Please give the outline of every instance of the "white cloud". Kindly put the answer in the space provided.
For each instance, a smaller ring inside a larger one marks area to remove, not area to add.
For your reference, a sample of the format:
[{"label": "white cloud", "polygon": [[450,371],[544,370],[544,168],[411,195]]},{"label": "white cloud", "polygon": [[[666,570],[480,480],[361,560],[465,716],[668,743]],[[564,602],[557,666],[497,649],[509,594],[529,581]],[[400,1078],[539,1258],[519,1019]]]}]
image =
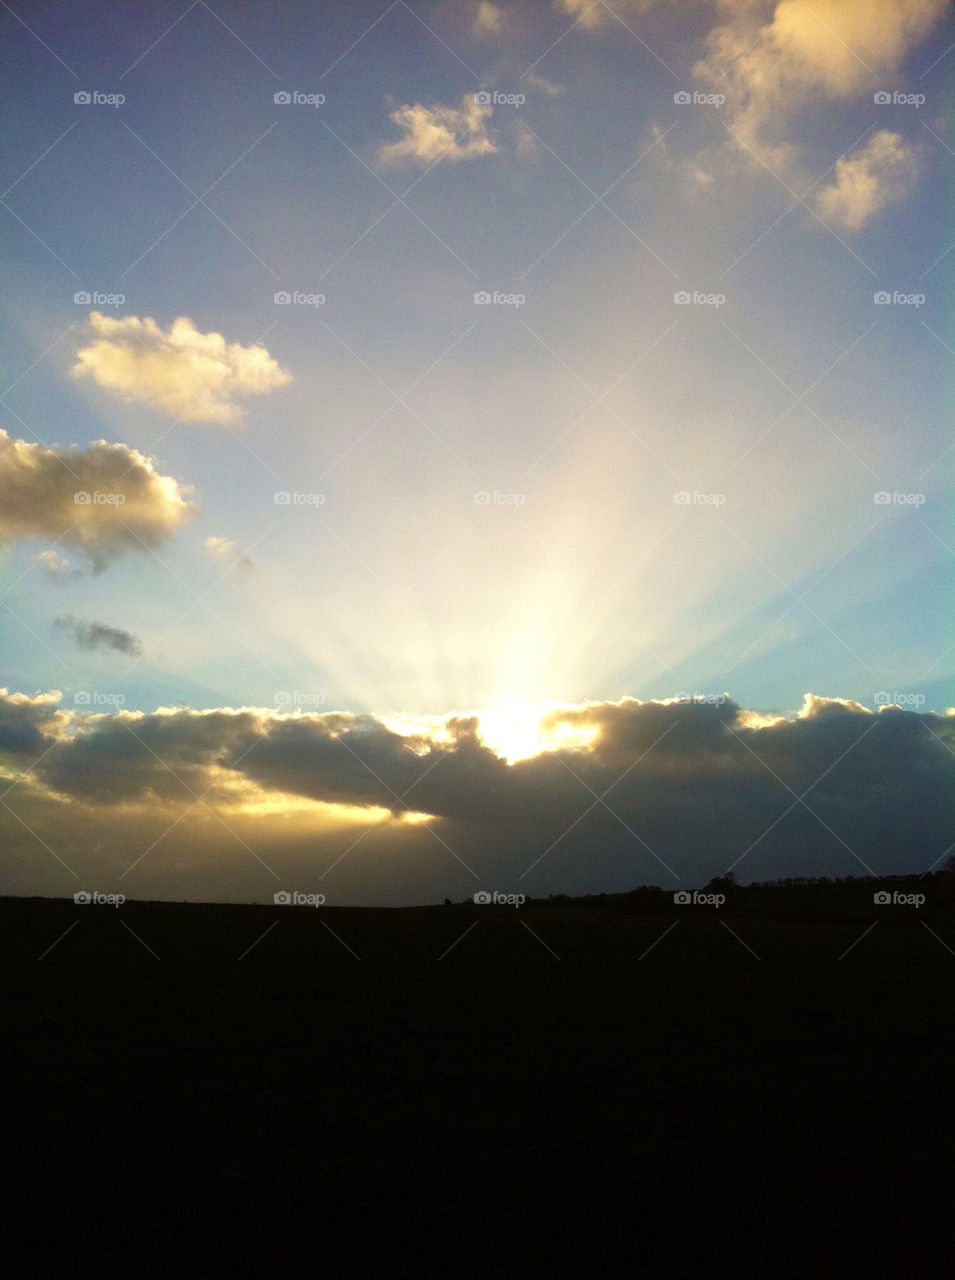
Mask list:
[{"label": "white cloud", "polygon": [[[765,22],[766,6],[733,0],[722,7],[729,20],[711,30],[707,39],[708,55],[693,70],[727,95],[732,126],[743,144],[772,157],[772,149],[764,136],[775,125],[785,127],[791,110],[815,98],[846,99],[866,89],[869,93],[882,88],[880,77],[896,75],[907,50],[924,37],[945,8],[945,0],[868,0],[865,5],[852,0],[780,0],[769,22]],[[778,159],[786,159],[787,141],[778,145]]]},{"label": "white cloud", "polygon": [[888,203],[903,199],[916,176],[917,164],[914,150],[896,133],[881,129],[864,145],[837,162],[834,183],[820,188],[815,197],[817,212],[827,221],[851,231],[859,229]]},{"label": "white cloud", "polygon": [[480,0],[474,22],[474,32],[480,34],[496,34],[501,32],[503,25],[503,11],[489,0]]},{"label": "white cloud", "polygon": [[255,566],[251,560],[241,552],[238,546],[233,540],[219,536],[208,536],[205,541],[206,552],[214,561],[229,563],[241,572],[248,572],[254,570]]},{"label": "white cloud", "polygon": [[391,112],[390,119],[403,130],[404,136],[397,142],[381,145],[378,157],[385,163],[411,162],[425,167],[442,158],[455,162],[497,152],[498,148],[487,134],[487,122],[493,113],[490,105],[477,102],[473,93],[464,95],[460,108],[438,104],[428,108],[419,104],[401,106]]},{"label": "white cloud", "polygon": [[179,316],[166,331],[150,317],[109,317],[93,310],[88,318],[96,338],[79,352],[72,371],[75,377],[88,377],[127,403],[144,403],[181,421],[214,423],[228,426],[241,422],[244,413],[237,399],[264,394],[291,381],[291,375],[280,367],[264,346],[228,343],[220,333],[201,333],[189,318]]}]

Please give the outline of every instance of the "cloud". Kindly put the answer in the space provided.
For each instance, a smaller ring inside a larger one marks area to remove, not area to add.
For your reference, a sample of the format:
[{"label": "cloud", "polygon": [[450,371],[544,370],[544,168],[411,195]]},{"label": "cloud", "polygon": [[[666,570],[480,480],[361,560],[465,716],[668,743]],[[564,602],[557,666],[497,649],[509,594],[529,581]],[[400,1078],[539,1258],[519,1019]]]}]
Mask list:
[{"label": "cloud", "polygon": [[851,231],[858,230],[888,203],[903,199],[916,176],[917,162],[914,149],[903,141],[899,134],[881,129],[872,136],[866,144],[838,161],[835,168],[835,182],[816,191],[815,200],[818,213],[827,221]]},{"label": "cloud", "polygon": [[489,0],[480,0],[475,17],[473,30],[477,34],[499,34],[503,28],[503,11]]},{"label": "cloud", "polygon": [[205,541],[205,549],[210,558],[216,561],[229,563],[241,573],[255,572],[255,564],[241,552],[238,546],[233,540],[219,536],[208,536]]},{"label": "cloud", "polygon": [[565,86],[556,83],[532,71],[525,75],[527,85],[531,88],[539,91],[550,98],[561,96],[565,93]]},{"label": "cloud", "polygon": [[166,332],[150,317],[109,317],[93,310],[88,319],[95,335],[93,342],[78,351],[72,373],[77,377],[88,377],[126,403],[143,403],[180,421],[230,426],[241,422],[245,411],[236,401],[249,396],[262,395],[291,381],[291,375],[280,367],[264,346],[228,343],[220,333],[201,333],[189,318],[179,316]]},{"label": "cloud", "polygon": [[[697,63],[693,71],[727,96],[726,112],[729,125],[741,147],[778,172],[794,175],[799,154],[791,136],[791,121],[796,110],[821,101],[844,101],[864,92],[870,95],[898,77],[903,59],[912,47],[922,40],[947,7],[946,0],[872,0],[862,5],[853,0],[780,0],[766,22],[767,5],[733,0],[720,6],[727,20],[709,30],[706,57]],[[834,219],[851,230],[854,225],[843,216],[843,205],[833,196]],[[881,206],[878,195],[869,201]]]},{"label": "cloud", "polygon": [[124,445],[97,441],[86,449],[50,447],[11,438],[0,428],[0,542],[24,538],[55,541],[84,550],[97,570],[129,548],[158,547],[198,513],[198,508],[186,499],[186,493],[172,477],[158,474],[151,459]]},{"label": "cloud", "polygon": [[493,113],[490,105],[477,102],[473,93],[462,97],[460,108],[438,104],[428,108],[419,104],[401,106],[391,112],[390,118],[405,134],[398,142],[382,145],[379,149],[379,158],[386,163],[410,162],[425,167],[443,158],[455,162],[497,152],[498,148],[487,134],[487,122]]},{"label": "cloud", "polygon": [[72,580],[83,576],[81,572],[71,567],[69,560],[60,556],[54,549],[48,549],[32,557],[32,562],[41,566],[44,573],[48,576],[60,581]]},{"label": "cloud", "polygon": [[579,27],[594,28],[612,23],[619,26],[616,14],[623,18],[637,16],[655,7],[687,7],[687,0],[613,0],[613,4],[607,5],[598,0],[553,0],[556,9],[575,18]]},{"label": "cloud", "polygon": [[[1,740],[10,759],[39,756],[24,787],[33,802],[47,804],[46,833],[71,830],[76,817],[107,829],[117,813],[140,813],[142,848],[200,795],[229,824],[258,811],[314,814],[308,843],[297,854],[312,877],[349,846],[338,841],[329,813],[351,814],[350,822],[386,825],[376,838],[376,882],[416,866],[418,900],[443,896],[461,864],[448,866],[448,848],[500,884],[514,882],[534,864],[523,885],[531,893],[620,889],[651,881],[672,887],[704,880],[735,865],[740,880],[799,874],[863,874],[925,870],[949,846],[955,817],[955,712],[919,714],[888,707],[875,712],[852,700],[808,695],[797,714],[749,713],[727,697],[709,700],[596,703],[552,709],[550,724],[589,730],[588,746],[551,750],[509,766],[482,742],[479,717],[459,716],[399,732],[373,716],[348,713],[286,714],[271,708],[168,709],[110,714],[56,713],[57,694],[35,698],[0,696]],[[190,860],[176,859],[161,896],[182,898]],[[411,810],[425,821],[393,824],[406,835],[388,837],[388,815]],[[409,860],[388,865],[388,841]]]},{"label": "cloud", "polygon": [[129,632],[96,622],[88,622],[68,615],[55,619],[56,625],[68,631],[77,647],[86,650],[108,649],[124,654],[138,656],[143,652],[140,640]]}]

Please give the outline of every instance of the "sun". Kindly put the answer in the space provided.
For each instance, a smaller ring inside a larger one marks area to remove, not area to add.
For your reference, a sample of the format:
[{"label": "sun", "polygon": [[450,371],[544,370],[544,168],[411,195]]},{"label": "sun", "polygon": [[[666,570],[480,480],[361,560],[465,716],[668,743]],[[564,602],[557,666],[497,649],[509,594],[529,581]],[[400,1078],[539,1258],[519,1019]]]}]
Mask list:
[{"label": "sun", "polygon": [[524,701],[513,701],[479,712],[479,734],[486,745],[509,764],[537,755],[545,748],[542,739],[541,722],[546,709],[542,705]]},{"label": "sun", "polygon": [[479,734],[486,746],[510,764],[533,757],[548,751],[590,749],[597,736],[596,725],[563,718],[558,714],[559,704],[548,702],[534,702],[527,700],[511,700],[477,713],[479,721]]}]

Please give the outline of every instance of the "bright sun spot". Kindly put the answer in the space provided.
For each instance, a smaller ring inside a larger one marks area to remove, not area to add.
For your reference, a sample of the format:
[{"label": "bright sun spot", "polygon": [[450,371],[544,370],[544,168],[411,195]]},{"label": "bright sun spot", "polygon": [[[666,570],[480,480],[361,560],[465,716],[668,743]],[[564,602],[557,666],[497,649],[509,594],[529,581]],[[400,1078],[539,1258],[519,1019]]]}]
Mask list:
[{"label": "bright sun spot", "polygon": [[596,728],[586,725],[579,726],[560,721],[545,727],[543,721],[554,709],[550,704],[515,701],[497,706],[479,713],[479,733],[485,744],[509,764],[532,757],[548,750],[585,749],[596,737]]}]

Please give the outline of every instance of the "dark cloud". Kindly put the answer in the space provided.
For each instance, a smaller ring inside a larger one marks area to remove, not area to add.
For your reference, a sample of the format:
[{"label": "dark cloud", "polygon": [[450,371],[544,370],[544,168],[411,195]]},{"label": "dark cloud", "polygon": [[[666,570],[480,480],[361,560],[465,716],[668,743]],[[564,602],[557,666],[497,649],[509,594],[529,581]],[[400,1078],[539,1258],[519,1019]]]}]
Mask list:
[{"label": "dark cloud", "polygon": [[85,450],[44,445],[13,439],[0,428],[0,543],[25,538],[54,541],[83,550],[97,570],[126,550],[157,547],[199,513],[173,478],[157,473],[152,460],[127,446],[98,441]]},{"label": "dark cloud", "polygon": [[[285,849],[276,818],[312,812],[312,844],[297,850],[300,867],[324,868],[346,848],[324,809],[311,811],[306,801],[347,807],[351,822],[385,821],[373,844],[387,853],[390,829],[405,831],[398,845],[415,870],[418,900],[469,888],[471,866],[492,884],[520,882],[530,893],[621,889],[650,881],[673,887],[735,867],[741,880],[796,874],[860,874],[926,870],[955,840],[955,714],[918,714],[888,707],[875,714],[850,701],[808,697],[798,714],[784,717],[755,716],[727,698],[703,702],[621,702],[562,708],[551,717],[594,732],[587,749],[549,751],[509,766],[484,744],[475,718],[448,719],[438,732],[402,733],[365,714],[284,715],[257,708],[198,711],[187,708],[64,717],[51,724],[52,703],[6,699],[7,750],[45,750],[32,772],[34,794],[59,797],[61,822],[68,823],[73,801],[107,827],[117,812],[138,806],[146,826],[203,798],[229,825],[264,806],[273,816],[260,819],[262,832]],[[189,857],[182,855],[167,896],[184,896],[176,876],[190,880]],[[429,814],[428,822],[393,822],[382,815]],[[464,885],[449,886],[447,875],[465,875]],[[351,878],[353,895],[368,888]]]},{"label": "dark cloud", "polygon": [[133,656],[141,655],[143,651],[141,641],[130,632],[93,621],[89,622],[68,615],[55,619],[56,625],[69,632],[76,646],[85,650],[106,649]]}]

